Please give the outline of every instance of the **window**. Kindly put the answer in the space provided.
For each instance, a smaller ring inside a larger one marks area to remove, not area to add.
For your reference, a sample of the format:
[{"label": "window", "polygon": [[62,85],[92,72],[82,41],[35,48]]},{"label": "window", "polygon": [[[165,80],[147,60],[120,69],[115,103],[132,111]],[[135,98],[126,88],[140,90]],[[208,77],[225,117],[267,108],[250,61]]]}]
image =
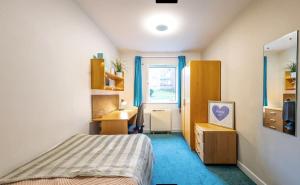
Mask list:
[{"label": "window", "polygon": [[148,77],[147,102],[150,103],[176,103],[176,66],[166,65],[150,65],[148,68]]}]

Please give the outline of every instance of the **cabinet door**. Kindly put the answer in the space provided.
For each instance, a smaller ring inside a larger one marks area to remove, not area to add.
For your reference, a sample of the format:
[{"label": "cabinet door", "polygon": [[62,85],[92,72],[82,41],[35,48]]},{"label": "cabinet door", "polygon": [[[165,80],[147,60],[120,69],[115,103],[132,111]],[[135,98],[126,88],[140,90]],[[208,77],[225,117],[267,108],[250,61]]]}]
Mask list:
[{"label": "cabinet door", "polygon": [[[221,83],[221,77],[220,75],[221,65],[219,61],[190,61],[190,74],[191,88],[187,88],[191,91],[189,92],[191,102],[190,109],[190,113],[191,129],[193,129],[195,123],[208,123],[208,101],[211,100],[220,101]],[[191,148],[194,149],[195,143],[194,135],[191,131]]]},{"label": "cabinet door", "polygon": [[185,98],[185,106],[184,117],[185,121],[184,122],[184,126],[185,138],[190,147],[191,146],[190,137],[191,133],[190,118],[190,68],[189,66],[185,68],[184,77],[184,82],[185,86],[184,90]]},{"label": "cabinet door", "polygon": [[184,73],[185,69],[184,71],[185,68],[184,68],[181,73],[181,91],[180,89],[181,93],[181,127],[183,136],[185,137],[185,89],[184,91],[185,87]]}]

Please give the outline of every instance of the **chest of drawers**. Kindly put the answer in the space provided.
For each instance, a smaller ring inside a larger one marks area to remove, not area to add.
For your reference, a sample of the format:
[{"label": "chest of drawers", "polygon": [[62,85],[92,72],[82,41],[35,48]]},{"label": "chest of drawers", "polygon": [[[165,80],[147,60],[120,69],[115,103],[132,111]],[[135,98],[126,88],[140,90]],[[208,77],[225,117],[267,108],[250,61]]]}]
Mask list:
[{"label": "chest of drawers", "polygon": [[282,110],[279,109],[265,108],[264,115],[264,126],[277,130],[282,132],[283,130],[283,123],[282,114]]},{"label": "chest of drawers", "polygon": [[197,153],[201,159],[205,164],[236,164],[237,158],[237,135],[235,130],[222,127],[207,123],[196,123],[194,133],[195,131],[195,149]]}]

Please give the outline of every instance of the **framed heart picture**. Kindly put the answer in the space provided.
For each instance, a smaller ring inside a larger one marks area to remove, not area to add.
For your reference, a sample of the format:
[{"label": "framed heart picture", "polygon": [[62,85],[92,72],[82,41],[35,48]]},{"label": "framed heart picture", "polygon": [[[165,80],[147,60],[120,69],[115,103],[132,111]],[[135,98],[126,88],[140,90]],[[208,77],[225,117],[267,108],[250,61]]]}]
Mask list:
[{"label": "framed heart picture", "polygon": [[235,103],[234,102],[222,101],[209,101],[208,104],[208,119],[209,123],[212,123],[221,126],[233,129],[235,129],[235,107]]}]

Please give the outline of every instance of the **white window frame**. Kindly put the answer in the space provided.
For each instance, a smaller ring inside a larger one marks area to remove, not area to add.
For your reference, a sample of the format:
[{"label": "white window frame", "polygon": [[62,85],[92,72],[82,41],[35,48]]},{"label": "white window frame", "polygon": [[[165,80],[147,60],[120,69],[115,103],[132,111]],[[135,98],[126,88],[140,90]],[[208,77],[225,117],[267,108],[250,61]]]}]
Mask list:
[{"label": "white window frame", "polygon": [[[143,86],[144,90],[145,88],[143,95],[144,93],[144,103],[151,104],[177,104],[178,98],[178,68],[177,61],[171,62],[158,63],[156,62],[148,62],[150,61],[143,63],[143,82],[145,83]],[[149,80],[149,68],[152,68],[150,67],[165,68],[175,68],[175,99],[174,101],[164,102],[152,102],[150,101]]]}]

